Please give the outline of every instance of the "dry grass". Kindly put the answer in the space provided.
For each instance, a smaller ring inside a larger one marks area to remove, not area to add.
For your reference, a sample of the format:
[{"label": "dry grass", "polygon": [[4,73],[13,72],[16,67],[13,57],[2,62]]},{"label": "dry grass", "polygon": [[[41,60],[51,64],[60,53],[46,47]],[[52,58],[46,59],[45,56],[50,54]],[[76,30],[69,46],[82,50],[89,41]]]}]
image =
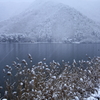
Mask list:
[{"label": "dry grass", "polygon": [[[78,98],[80,99],[78,100],[83,100],[83,98],[90,96],[88,95],[95,92],[96,90],[95,88],[99,86],[100,82],[100,57],[96,57],[92,59],[90,57],[88,61],[81,61],[77,62],[74,60],[72,65],[70,65],[62,60],[62,65],[61,65],[57,62],[53,61],[48,65],[45,63],[46,61],[45,57],[40,63],[39,61],[37,65],[32,65],[32,58],[30,54],[28,56],[30,60],[29,66],[28,63],[24,60],[23,60],[20,62],[18,58],[16,59],[18,60],[14,61],[12,66],[6,65],[5,69],[3,69],[3,71],[5,74],[4,81],[5,79],[5,91],[4,98],[6,98],[8,100],[75,100]],[[1,90],[3,88],[1,87],[0,87]]]}]

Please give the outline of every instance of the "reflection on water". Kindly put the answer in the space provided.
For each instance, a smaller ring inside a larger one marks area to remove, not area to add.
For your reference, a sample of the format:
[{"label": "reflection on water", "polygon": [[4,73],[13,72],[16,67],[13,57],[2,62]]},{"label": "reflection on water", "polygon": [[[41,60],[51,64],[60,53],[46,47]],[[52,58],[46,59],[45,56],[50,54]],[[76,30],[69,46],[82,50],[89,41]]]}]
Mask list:
[{"label": "reflection on water", "polygon": [[45,43],[29,44],[20,44],[16,43],[12,44],[8,43],[1,43],[0,46],[0,74],[1,72],[0,79],[0,84],[2,84],[2,79],[3,75],[2,70],[5,66],[6,64],[11,65],[12,61],[16,60],[16,56],[17,57],[21,60],[24,59],[28,60],[28,58],[27,54],[31,54],[33,58],[33,64],[35,64],[40,61],[44,58],[46,58],[47,63],[48,63],[53,60],[57,61],[61,63],[62,60],[68,61],[72,62],[74,58],[75,60],[76,58],[76,61],[80,60],[84,59],[82,60],[87,60],[86,56],[84,55],[88,54],[90,57],[99,56],[100,56],[100,44],[69,44],[53,43]]}]

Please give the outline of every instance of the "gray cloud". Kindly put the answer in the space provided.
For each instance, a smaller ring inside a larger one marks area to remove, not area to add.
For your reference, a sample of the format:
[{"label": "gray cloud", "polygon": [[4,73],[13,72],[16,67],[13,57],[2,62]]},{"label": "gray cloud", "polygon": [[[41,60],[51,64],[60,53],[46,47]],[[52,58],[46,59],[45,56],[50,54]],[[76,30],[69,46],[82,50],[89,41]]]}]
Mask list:
[{"label": "gray cloud", "polygon": [[[29,2],[27,2],[28,0],[27,1],[23,0],[14,0],[16,1],[12,0],[14,1],[10,0],[0,0],[0,21],[5,20],[20,13],[26,9],[34,0],[29,0]],[[18,3],[18,1],[19,1],[19,2]]]},{"label": "gray cloud", "polygon": [[[72,7],[73,7],[84,14],[85,15],[94,20],[98,22],[100,22],[100,8],[99,3],[100,5],[100,0],[54,0],[60,2],[61,2]],[[0,0],[0,21],[1,21],[16,15],[20,13],[26,9],[29,5],[32,5],[30,4],[36,0]]]}]

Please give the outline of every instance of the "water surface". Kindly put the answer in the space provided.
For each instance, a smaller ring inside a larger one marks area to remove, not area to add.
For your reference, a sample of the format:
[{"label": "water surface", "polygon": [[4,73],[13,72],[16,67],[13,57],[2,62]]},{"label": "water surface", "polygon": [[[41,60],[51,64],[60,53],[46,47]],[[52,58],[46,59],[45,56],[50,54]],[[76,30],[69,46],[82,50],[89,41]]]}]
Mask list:
[{"label": "water surface", "polygon": [[45,61],[49,64],[52,60],[54,60],[61,63],[62,60],[68,61],[72,62],[74,58],[75,60],[76,58],[76,61],[80,60],[84,59],[82,60],[87,60],[86,55],[87,53],[90,57],[99,56],[100,56],[100,44],[71,44],[55,43],[37,43],[33,44],[29,43],[0,43],[0,85],[3,84],[3,77],[2,79],[3,75],[2,70],[5,66],[6,65],[11,65],[12,63],[12,61],[16,60],[16,57],[19,57],[20,60],[25,59],[28,61],[29,60],[27,54],[31,54],[33,58],[33,64],[37,64],[36,63],[43,60],[43,58],[44,58],[48,59]]}]

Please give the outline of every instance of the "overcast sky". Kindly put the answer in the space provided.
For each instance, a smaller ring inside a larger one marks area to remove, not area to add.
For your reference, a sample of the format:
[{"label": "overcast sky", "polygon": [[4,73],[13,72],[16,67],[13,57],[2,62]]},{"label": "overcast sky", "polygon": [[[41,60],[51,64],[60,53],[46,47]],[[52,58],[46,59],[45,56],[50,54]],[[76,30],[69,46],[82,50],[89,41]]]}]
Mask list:
[{"label": "overcast sky", "polygon": [[[81,12],[85,15],[94,20],[98,22],[100,22],[100,0],[56,0],[54,1],[58,1],[68,5],[75,8],[76,9]],[[0,0],[0,21],[2,21],[18,14],[22,12],[33,3],[34,3],[35,0]]]}]

